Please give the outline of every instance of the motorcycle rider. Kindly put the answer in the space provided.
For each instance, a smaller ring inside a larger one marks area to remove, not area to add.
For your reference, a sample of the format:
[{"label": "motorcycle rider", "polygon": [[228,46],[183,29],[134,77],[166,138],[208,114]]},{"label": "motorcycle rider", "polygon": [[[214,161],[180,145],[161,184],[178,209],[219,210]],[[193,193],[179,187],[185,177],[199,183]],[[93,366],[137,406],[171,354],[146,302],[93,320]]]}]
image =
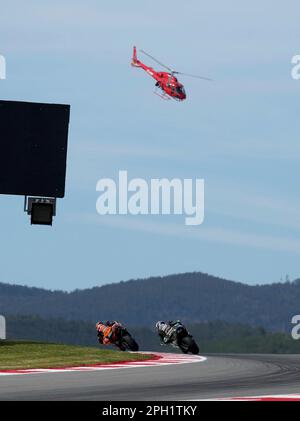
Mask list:
[{"label": "motorcycle rider", "polygon": [[113,343],[114,339],[114,334],[117,328],[121,324],[116,321],[106,321],[106,324],[100,321],[96,323],[96,328],[97,332],[98,340],[100,344],[107,345]]},{"label": "motorcycle rider", "polygon": [[158,321],[156,324],[156,328],[160,337],[162,345],[163,344],[167,344],[173,341],[173,335],[176,331],[179,326],[180,326],[184,327],[180,320],[175,320],[177,321],[171,321],[167,322],[163,321]]}]

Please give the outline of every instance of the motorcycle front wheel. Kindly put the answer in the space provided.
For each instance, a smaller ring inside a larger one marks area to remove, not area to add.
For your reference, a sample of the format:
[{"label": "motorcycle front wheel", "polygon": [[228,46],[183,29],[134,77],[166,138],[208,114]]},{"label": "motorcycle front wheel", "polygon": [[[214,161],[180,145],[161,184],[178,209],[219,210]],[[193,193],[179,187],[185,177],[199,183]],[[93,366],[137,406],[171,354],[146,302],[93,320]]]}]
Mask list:
[{"label": "motorcycle front wheel", "polygon": [[189,352],[196,355],[199,354],[199,347],[191,336],[187,336],[183,338],[182,339],[179,345],[179,346],[183,353],[189,353]]},{"label": "motorcycle front wheel", "polygon": [[120,343],[120,349],[123,351],[129,350],[130,351],[135,351],[135,352],[139,350],[139,347],[136,341],[129,335],[124,335],[121,340]]}]

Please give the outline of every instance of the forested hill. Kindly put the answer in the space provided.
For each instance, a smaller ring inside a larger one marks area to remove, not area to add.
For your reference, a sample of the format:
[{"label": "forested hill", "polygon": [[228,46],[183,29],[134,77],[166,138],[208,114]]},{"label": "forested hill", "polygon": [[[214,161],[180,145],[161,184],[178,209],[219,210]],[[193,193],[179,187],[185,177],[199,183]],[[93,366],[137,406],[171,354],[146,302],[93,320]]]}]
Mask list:
[{"label": "forested hill", "polygon": [[268,329],[277,330],[291,330],[291,316],[300,313],[300,285],[299,281],[258,286],[251,286],[218,278],[201,273],[188,273],[161,277],[155,277],[142,280],[134,280],[83,290],[76,290],[70,293],[59,291],[51,291],[40,289],[0,283],[0,314],[26,314],[77,320],[84,320],[95,321],[101,319],[118,319],[131,326],[152,326],[155,320],[179,318],[188,323],[202,322],[220,320],[228,322],[248,324],[254,326],[263,326]]}]

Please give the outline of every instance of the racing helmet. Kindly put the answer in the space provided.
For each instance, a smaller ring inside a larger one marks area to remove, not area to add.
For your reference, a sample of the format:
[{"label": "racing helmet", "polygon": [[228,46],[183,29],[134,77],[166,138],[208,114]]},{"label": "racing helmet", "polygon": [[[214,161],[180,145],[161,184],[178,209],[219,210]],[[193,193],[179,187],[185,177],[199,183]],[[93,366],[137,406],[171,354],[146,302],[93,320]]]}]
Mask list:
[{"label": "racing helmet", "polygon": [[157,330],[158,329],[159,331],[161,324],[165,324],[165,322],[163,321],[158,321],[155,326]]}]

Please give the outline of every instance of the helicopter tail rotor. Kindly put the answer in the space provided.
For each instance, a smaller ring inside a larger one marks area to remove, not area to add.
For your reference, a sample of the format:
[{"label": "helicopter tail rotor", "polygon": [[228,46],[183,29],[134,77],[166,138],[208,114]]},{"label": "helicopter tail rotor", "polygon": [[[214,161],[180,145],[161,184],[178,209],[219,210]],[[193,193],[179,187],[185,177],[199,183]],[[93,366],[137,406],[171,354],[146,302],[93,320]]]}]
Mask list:
[{"label": "helicopter tail rotor", "polygon": [[139,60],[137,58],[137,50],[135,45],[133,48],[133,55],[131,63],[132,66],[136,67],[140,67]]}]

